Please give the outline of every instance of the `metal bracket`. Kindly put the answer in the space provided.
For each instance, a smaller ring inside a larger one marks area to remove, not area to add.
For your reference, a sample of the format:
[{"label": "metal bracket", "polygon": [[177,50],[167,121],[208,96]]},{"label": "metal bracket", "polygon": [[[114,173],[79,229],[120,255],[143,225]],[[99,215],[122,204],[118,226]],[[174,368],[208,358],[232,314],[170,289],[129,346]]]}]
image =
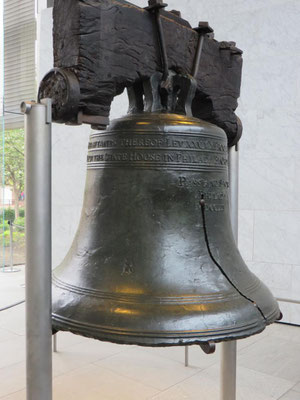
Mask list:
[{"label": "metal bracket", "polygon": [[148,2],[149,6],[145,8],[148,11],[154,13],[158,35],[160,49],[162,61],[163,75],[162,81],[165,82],[168,78],[169,71],[168,62],[168,58],[166,49],[166,45],[164,33],[160,14],[161,9],[164,9],[167,5],[165,2],[164,4],[162,0],[149,0]]},{"label": "metal bracket", "polygon": [[105,130],[107,126],[109,123],[109,119],[108,117],[93,115],[88,115],[84,114],[80,111],[77,115],[77,121],[76,125],[80,125],[84,123],[86,124],[90,124],[92,129],[99,130]]},{"label": "metal bracket", "polygon": [[203,48],[204,40],[204,39],[207,34],[211,34],[215,31],[209,26],[208,22],[206,22],[200,21],[197,28],[194,28],[195,31],[198,32],[199,36],[196,55],[194,61],[194,63],[192,71],[192,76],[195,77],[198,75],[201,57]]}]

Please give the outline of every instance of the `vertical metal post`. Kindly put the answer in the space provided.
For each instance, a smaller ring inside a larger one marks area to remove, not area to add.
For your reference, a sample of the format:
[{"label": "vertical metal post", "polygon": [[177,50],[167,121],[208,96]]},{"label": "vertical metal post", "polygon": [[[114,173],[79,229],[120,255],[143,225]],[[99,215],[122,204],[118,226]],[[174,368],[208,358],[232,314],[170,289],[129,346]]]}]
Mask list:
[{"label": "vertical metal post", "polygon": [[185,367],[188,367],[189,365],[189,347],[187,346],[183,347],[185,348]]},{"label": "vertical metal post", "polygon": [[58,333],[54,334],[52,339],[53,345],[53,352],[56,353],[57,351],[57,334]]},{"label": "vertical metal post", "polygon": [[[237,345],[236,341],[222,342],[221,359],[221,391],[220,400],[236,400],[236,374],[237,352]],[[239,158],[238,145],[229,149],[229,171],[230,193],[231,221],[233,233],[236,243],[238,242],[238,203],[239,169]]]},{"label": "vertical metal post", "polygon": [[221,393],[220,400],[236,400],[236,371],[237,349],[237,345],[236,341],[231,341],[222,343],[221,352]]},{"label": "vertical metal post", "polygon": [[18,272],[21,270],[14,267],[13,254],[13,223],[12,221],[8,221],[8,223],[10,231],[10,267],[8,268],[5,267],[5,263],[3,266],[2,272],[5,273],[11,273]]},{"label": "vertical metal post", "polygon": [[12,221],[9,221],[10,237],[10,263],[11,273],[13,270],[13,228]]},{"label": "vertical metal post", "polygon": [[51,101],[47,99],[39,103],[22,103],[21,109],[25,115],[26,149],[26,248],[26,359],[27,381],[27,400],[52,400],[52,374],[51,311]]}]

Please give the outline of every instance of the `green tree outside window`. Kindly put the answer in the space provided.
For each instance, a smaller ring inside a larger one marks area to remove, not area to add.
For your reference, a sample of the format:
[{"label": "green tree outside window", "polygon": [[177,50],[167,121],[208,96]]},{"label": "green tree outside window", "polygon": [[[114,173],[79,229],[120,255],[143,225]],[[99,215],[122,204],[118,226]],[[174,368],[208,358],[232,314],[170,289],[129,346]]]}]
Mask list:
[{"label": "green tree outside window", "polygon": [[17,130],[13,130],[5,131],[5,143],[4,147],[5,161],[5,185],[12,187],[14,197],[15,219],[19,218],[19,203],[21,194],[24,190],[24,151],[25,153],[24,132],[22,128]]}]

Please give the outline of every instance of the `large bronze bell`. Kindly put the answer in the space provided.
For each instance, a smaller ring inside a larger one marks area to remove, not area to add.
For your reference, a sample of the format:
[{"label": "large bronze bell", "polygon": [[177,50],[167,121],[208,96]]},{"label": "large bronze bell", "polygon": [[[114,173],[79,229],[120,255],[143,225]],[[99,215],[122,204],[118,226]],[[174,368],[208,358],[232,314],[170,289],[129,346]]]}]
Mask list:
[{"label": "large bronze bell", "polygon": [[243,338],[262,331],[266,325],[279,318],[280,312],[277,304],[269,290],[246,266],[234,242],[229,215],[227,139],[223,130],[211,124],[192,117],[171,113],[144,112],[127,116],[112,122],[107,131],[92,134],[89,145],[87,179],[81,221],[71,249],[61,265],[55,269],[53,279],[53,326],[55,330],[64,330],[106,341],[151,346],[181,345]]}]

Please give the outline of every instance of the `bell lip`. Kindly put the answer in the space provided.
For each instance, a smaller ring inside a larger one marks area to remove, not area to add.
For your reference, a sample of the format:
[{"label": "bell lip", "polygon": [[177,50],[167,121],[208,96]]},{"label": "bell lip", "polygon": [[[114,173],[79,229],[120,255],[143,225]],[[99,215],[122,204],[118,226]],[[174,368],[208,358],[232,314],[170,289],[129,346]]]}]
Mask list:
[{"label": "bell lip", "polygon": [[211,341],[217,343],[225,341],[229,341],[243,339],[261,333],[266,327],[274,322],[278,319],[278,310],[275,311],[266,320],[260,319],[253,323],[243,325],[238,327],[213,330],[205,333],[204,331],[194,332],[157,332],[153,333],[147,332],[131,332],[123,330],[117,333],[116,330],[100,327],[96,325],[87,324],[56,315],[52,313],[52,327],[57,331],[67,331],[79,335],[97,340],[119,344],[136,345],[148,347],[163,347],[176,346],[195,345]]}]

